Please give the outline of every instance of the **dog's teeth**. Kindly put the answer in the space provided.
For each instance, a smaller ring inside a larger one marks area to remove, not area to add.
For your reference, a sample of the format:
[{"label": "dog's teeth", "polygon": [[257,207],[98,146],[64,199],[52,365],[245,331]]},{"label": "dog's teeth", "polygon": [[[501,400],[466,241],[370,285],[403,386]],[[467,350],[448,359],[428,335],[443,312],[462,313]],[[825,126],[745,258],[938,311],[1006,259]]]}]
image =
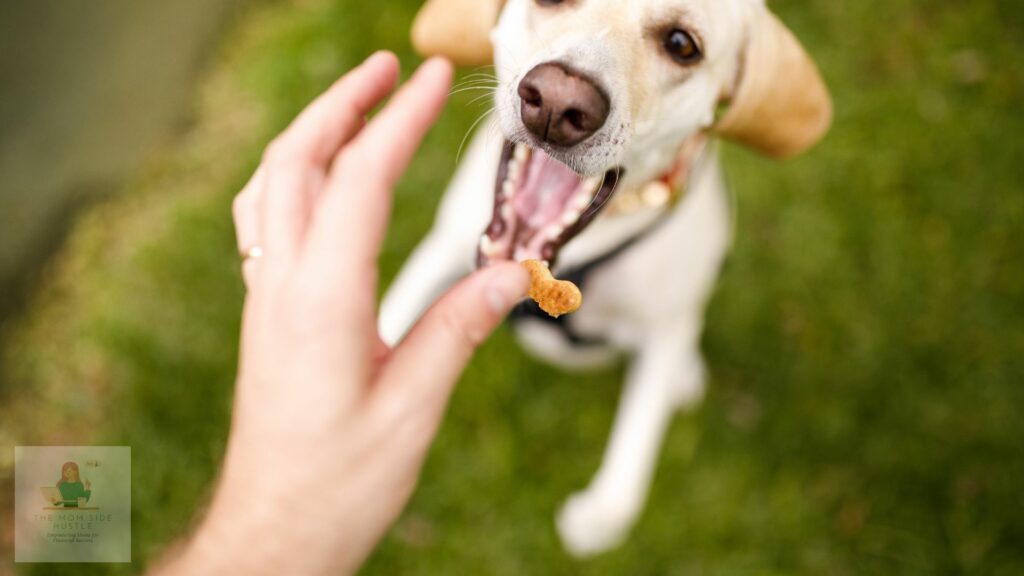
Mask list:
[{"label": "dog's teeth", "polygon": [[585,209],[590,205],[592,198],[591,194],[587,193],[585,190],[576,194],[571,201],[571,208],[575,210],[581,211]]},{"label": "dog's teeth", "polygon": [[591,194],[596,193],[604,182],[604,177],[591,177],[584,180],[584,186]]},{"label": "dog's teeth", "polygon": [[581,211],[573,210],[569,210],[563,214],[560,220],[561,224],[565,227],[568,227],[575,223],[579,218],[581,214]]},{"label": "dog's teeth", "polygon": [[480,237],[479,248],[481,253],[488,257],[498,256],[502,251],[502,247],[488,235],[485,234]]},{"label": "dog's teeth", "polygon": [[526,159],[523,154],[518,153],[519,148],[517,148],[517,152],[510,158],[507,164],[509,172],[509,179],[516,178],[522,170]]},{"label": "dog's teeth", "polygon": [[564,229],[564,226],[560,224],[548,224],[541,232],[541,236],[548,239],[555,239],[560,236]]},{"label": "dog's teeth", "polygon": [[514,210],[510,204],[506,203],[501,206],[500,210],[500,214],[501,218],[507,222],[510,222],[513,218],[514,214]]},{"label": "dog's teeth", "polygon": [[514,150],[513,159],[518,162],[522,163],[526,161],[528,157],[529,153],[529,148],[525,145],[521,144],[517,144],[514,146]]},{"label": "dog's teeth", "polygon": [[511,177],[502,184],[502,192],[506,199],[511,199],[515,194],[515,187],[513,183]]}]

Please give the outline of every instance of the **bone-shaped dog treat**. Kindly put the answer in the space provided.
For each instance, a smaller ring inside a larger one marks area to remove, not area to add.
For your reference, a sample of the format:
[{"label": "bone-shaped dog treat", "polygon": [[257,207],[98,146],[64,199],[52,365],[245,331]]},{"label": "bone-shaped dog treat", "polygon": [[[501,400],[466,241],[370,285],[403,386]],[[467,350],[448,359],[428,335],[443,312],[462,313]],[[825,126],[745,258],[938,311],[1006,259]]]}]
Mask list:
[{"label": "bone-shaped dog treat", "polygon": [[578,287],[573,282],[556,280],[545,263],[537,260],[526,260],[521,263],[530,274],[531,282],[528,294],[539,306],[543,310],[553,317],[574,312],[579,309],[582,304],[582,295]]}]

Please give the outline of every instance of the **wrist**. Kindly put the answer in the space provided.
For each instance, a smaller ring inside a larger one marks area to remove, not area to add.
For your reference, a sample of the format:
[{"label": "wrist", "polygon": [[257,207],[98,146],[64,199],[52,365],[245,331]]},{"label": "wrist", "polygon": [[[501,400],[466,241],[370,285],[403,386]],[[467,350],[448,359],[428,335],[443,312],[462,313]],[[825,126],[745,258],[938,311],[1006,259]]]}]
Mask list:
[{"label": "wrist", "polygon": [[285,560],[276,558],[279,554],[274,545],[278,539],[258,537],[262,529],[246,521],[231,522],[218,515],[210,514],[201,524],[184,547],[178,565],[180,574],[194,575],[199,576],[235,573],[258,575],[283,572],[274,569]]},{"label": "wrist", "polygon": [[223,496],[232,493],[222,485],[202,518],[186,538],[173,546],[165,553],[163,558],[151,572],[151,576],[170,576],[175,575],[200,576],[238,573],[257,576],[268,574],[292,573],[288,567],[287,559],[284,553],[288,549],[282,540],[286,540],[287,534],[279,534],[282,530],[275,531],[256,515],[252,513],[255,508],[251,502],[246,507]]},{"label": "wrist", "polygon": [[319,530],[309,531],[312,527],[310,522],[298,521],[287,512],[291,507],[284,498],[253,495],[251,487],[233,488],[227,483],[220,487],[204,519],[168,565],[167,574],[194,576],[220,576],[224,574],[268,575],[291,574],[311,575],[352,573],[356,569],[337,565],[344,559],[339,557],[337,548],[321,546],[327,543]]}]

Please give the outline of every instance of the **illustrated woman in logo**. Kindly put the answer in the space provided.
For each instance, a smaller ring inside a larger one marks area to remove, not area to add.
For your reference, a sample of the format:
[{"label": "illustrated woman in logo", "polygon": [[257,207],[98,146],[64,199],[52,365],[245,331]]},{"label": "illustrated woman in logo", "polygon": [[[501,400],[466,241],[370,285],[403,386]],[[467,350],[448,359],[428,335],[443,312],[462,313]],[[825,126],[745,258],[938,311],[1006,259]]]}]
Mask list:
[{"label": "illustrated woman in logo", "polygon": [[62,467],[61,478],[57,483],[57,487],[61,494],[63,507],[78,507],[81,498],[87,503],[91,496],[91,484],[88,480],[83,483],[80,478],[78,465],[74,462],[68,461]]}]

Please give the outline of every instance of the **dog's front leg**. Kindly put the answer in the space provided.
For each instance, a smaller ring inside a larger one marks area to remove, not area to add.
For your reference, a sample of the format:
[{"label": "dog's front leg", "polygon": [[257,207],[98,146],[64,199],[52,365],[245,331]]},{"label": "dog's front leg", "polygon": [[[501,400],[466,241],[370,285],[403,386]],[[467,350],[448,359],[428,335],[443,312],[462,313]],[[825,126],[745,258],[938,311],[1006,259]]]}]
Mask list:
[{"label": "dog's front leg", "polygon": [[649,333],[631,365],[617,412],[614,428],[600,468],[587,489],[570,497],[558,515],[556,524],[564,545],[570,553],[582,557],[593,555],[612,548],[622,541],[643,509],[665,432],[676,409],[697,403],[703,397],[704,375],[703,363],[698,348],[700,321],[689,321]]},{"label": "dog's front leg", "polygon": [[456,240],[446,237],[445,231],[435,228],[417,247],[382,300],[379,318],[379,330],[382,340],[390,346],[396,345],[427,308],[455,282],[471,270],[472,252]]}]

